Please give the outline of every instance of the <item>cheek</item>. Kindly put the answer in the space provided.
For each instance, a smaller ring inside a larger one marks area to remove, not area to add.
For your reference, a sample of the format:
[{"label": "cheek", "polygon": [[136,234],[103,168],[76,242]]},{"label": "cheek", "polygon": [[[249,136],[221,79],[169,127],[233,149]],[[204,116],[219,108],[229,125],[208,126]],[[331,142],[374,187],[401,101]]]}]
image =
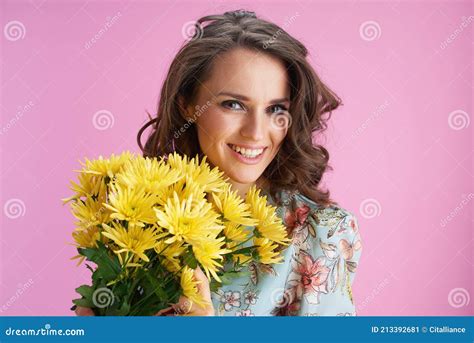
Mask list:
[{"label": "cheek", "polygon": [[279,147],[282,143],[287,135],[288,129],[283,130],[281,129],[275,129],[277,130],[272,130],[270,134],[271,134],[271,138],[273,143],[276,147]]},{"label": "cheek", "polygon": [[200,139],[204,140],[207,142],[213,141],[217,141],[229,135],[232,131],[237,126],[235,122],[228,116],[224,115],[218,110],[211,108],[198,118],[197,123],[197,128],[199,133]]}]

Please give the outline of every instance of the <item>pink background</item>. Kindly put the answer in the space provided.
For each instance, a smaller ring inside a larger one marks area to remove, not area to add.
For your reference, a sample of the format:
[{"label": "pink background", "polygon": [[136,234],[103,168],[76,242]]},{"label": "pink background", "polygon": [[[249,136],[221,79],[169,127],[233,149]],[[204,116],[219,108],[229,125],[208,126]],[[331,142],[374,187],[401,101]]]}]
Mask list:
[{"label": "pink background", "polygon": [[325,176],[325,182],[341,205],[358,216],[364,247],[354,286],[358,315],[473,315],[473,309],[473,170],[472,131],[473,59],[472,50],[473,2],[375,2],[355,1],[325,2],[261,1],[239,2],[207,1],[116,2],[31,0],[27,1],[2,1],[1,8],[1,178],[1,244],[0,315],[70,315],[71,300],[77,296],[73,288],[90,281],[90,272],[69,260],[76,250],[65,243],[72,241],[73,217],[60,200],[72,193],[67,187],[80,159],[130,149],[138,152],[135,135],[146,119],[146,110],[154,112],[161,84],[170,61],[184,40],[182,31],[189,22],[203,15],[241,8],[253,10],[260,16],[286,27],[287,31],[305,43],[311,53],[311,62],[322,77],[345,102],[335,113],[325,137],[335,171]]}]

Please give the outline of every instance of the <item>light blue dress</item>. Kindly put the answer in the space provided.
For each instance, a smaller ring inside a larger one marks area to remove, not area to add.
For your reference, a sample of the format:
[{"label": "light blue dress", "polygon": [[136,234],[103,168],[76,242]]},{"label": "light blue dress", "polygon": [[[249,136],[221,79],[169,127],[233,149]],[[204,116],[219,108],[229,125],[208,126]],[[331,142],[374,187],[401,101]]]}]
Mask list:
[{"label": "light blue dress", "polygon": [[[212,293],[212,300],[217,316],[356,316],[355,305],[351,290],[362,249],[361,241],[356,217],[348,211],[336,206],[322,207],[300,193],[290,193],[281,191],[283,206],[277,207],[277,214],[291,233],[292,243],[283,251],[284,261],[269,267],[253,263],[248,266],[248,275],[233,280],[231,284],[222,286],[217,293]],[[261,193],[267,196],[268,203],[276,204],[269,194]]]}]

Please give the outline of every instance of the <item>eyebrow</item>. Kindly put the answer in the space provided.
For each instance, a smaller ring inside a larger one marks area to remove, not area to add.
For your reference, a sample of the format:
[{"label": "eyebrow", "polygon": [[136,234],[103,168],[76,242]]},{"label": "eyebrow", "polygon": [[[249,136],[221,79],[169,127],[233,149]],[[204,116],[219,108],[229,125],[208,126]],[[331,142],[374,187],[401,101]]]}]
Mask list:
[{"label": "eyebrow", "polygon": [[[250,101],[250,97],[249,99],[247,96],[235,93],[229,92],[221,92],[216,95],[218,96],[224,95],[228,96],[244,101]],[[288,98],[286,97],[282,98],[280,98],[272,100],[268,103],[273,104],[285,102],[290,102]]]}]

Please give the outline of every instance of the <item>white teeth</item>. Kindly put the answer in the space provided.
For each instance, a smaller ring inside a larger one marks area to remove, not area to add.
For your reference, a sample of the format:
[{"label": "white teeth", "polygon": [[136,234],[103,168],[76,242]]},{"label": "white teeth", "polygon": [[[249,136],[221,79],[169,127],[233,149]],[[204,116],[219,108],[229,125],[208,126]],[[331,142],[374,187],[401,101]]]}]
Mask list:
[{"label": "white teeth", "polygon": [[235,151],[246,157],[253,158],[259,155],[263,152],[264,149],[246,149],[235,145],[231,145],[231,148]]}]

